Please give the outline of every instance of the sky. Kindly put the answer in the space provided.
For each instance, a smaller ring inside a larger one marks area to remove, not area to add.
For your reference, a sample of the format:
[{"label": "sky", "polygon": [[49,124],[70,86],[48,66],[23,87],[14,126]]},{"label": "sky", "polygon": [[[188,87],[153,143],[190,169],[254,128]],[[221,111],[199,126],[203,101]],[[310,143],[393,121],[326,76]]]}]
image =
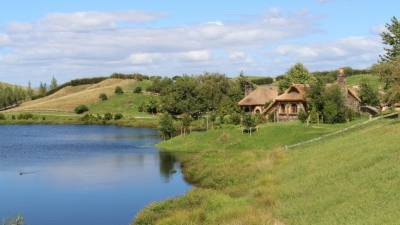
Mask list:
[{"label": "sky", "polygon": [[181,0],[36,0],[2,1],[0,9],[0,81],[24,85],[31,81],[33,85],[37,85],[42,81],[48,83],[54,75],[60,83],[77,78],[108,75],[115,72],[130,73],[138,72],[150,75],[171,76],[185,74],[197,74],[205,72],[217,72],[236,77],[242,70],[246,75],[275,76],[284,73],[295,63],[302,62],[310,71],[334,69],[345,66],[356,68],[366,68],[377,62],[379,55],[384,49],[379,35],[384,29],[384,25],[394,16],[399,17],[400,1],[392,0],[371,1],[359,0],[252,0],[243,1],[219,0],[186,1]]}]

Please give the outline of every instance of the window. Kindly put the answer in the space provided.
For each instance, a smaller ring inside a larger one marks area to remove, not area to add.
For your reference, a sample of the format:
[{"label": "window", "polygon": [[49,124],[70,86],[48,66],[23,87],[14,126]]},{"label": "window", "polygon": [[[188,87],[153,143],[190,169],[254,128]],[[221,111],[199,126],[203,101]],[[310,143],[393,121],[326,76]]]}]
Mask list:
[{"label": "window", "polygon": [[291,107],[291,113],[293,114],[297,114],[298,108],[297,109],[297,104],[292,104]]},{"label": "window", "polygon": [[285,111],[285,106],[286,105],[282,104],[280,106],[280,113],[285,113],[286,109]]}]

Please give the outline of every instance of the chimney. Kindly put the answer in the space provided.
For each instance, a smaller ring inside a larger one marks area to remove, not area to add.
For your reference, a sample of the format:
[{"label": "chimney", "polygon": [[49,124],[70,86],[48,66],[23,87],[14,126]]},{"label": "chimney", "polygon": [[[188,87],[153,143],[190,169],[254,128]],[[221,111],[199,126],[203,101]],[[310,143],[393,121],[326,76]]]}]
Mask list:
[{"label": "chimney", "polygon": [[337,82],[339,86],[345,87],[346,86],[346,82],[344,70],[343,68],[340,68],[338,72],[337,78]]},{"label": "chimney", "polygon": [[245,86],[245,96],[248,96],[253,90],[252,85],[248,84],[246,85]]}]

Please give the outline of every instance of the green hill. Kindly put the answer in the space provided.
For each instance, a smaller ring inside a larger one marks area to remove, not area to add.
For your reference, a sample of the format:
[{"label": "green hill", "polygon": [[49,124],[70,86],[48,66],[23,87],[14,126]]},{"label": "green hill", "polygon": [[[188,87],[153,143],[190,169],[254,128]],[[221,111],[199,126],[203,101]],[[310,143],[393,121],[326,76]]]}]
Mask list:
[{"label": "green hill", "polygon": [[368,81],[374,88],[378,89],[382,87],[382,84],[380,80],[379,76],[371,74],[364,74],[360,75],[355,75],[347,77],[346,80],[347,84],[351,86],[356,86],[360,85],[362,80],[364,79]]},{"label": "green hill", "polygon": [[400,201],[398,190],[400,185],[399,148],[400,121],[386,121],[382,120],[361,128],[305,146],[285,151],[280,146],[304,140],[334,131],[348,125],[324,125],[308,127],[298,123],[278,124],[270,124],[263,127],[252,136],[244,135],[236,128],[232,127],[176,138],[160,144],[161,148],[175,153],[182,162],[185,175],[198,186],[184,196],[171,200],[152,204],[138,215],[134,224],[244,224],[248,225],[273,224],[324,224],[328,225],[341,224],[397,224]]}]

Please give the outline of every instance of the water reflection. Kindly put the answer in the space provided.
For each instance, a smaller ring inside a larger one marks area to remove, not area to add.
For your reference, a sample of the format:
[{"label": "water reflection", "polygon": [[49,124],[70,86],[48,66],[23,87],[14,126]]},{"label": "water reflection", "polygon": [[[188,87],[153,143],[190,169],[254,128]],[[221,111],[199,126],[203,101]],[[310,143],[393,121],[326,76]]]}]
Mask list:
[{"label": "water reflection", "polygon": [[177,161],[175,157],[171,154],[164,152],[159,152],[160,161],[159,159],[160,164],[159,168],[161,173],[166,180],[167,181],[169,181],[170,177],[177,172]]}]

